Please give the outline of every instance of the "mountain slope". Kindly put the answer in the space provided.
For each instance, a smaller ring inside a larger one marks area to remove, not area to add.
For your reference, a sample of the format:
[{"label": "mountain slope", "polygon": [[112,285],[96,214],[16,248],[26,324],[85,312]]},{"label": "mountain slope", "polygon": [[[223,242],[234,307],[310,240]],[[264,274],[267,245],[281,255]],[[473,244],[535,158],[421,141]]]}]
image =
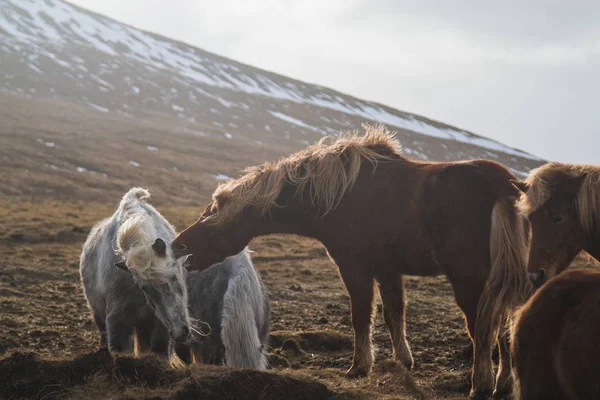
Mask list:
[{"label": "mountain slope", "polygon": [[[51,100],[85,106],[98,115],[108,115],[149,123],[169,123],[170,132],[183,132],[198,138],[198,147],[209,138],[220,138],[253,152],[281,154],[299,149],[323,136],[359,127],[364,122],[383,122],[398,133],[406,153],[415,158],[427,160],[453,160],[467,158],[487,158],[501,161],[518,174],[524,174],[542,161],[537,157],[494,141],[442,123],[349,96],[324,87],[305,83],[239,63],[154,34],[142,31],[59,0],[0,0],[0,90],[20,94],[30,99]],[[265,161],[262,157],[257,157],[252,163]]]}]

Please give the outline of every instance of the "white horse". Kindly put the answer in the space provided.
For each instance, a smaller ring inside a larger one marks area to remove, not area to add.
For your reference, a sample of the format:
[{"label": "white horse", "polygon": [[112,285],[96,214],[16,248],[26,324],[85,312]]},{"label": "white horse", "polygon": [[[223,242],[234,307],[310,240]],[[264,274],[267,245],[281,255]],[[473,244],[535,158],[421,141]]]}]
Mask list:
[{"label": "white horse", "polygon": [[80,272],[85,296],[94,315],[95,322],[101,334],[100,346],[113,352],[132,353],[134,349],[134,338],[139,351],[149,350],[169,357],[173,354],[174,342],[187,341],[190,333],[190,321],[187,307],[188,297],[186,282],[185,257],[175,260],[171,253],[171,243],[175,235],[175,230],[157,210],[145,201],[151,196],[146,189],[132,188],[123,198],[113,216],[102,221],[94,226],[83,247],[80,263]]}]

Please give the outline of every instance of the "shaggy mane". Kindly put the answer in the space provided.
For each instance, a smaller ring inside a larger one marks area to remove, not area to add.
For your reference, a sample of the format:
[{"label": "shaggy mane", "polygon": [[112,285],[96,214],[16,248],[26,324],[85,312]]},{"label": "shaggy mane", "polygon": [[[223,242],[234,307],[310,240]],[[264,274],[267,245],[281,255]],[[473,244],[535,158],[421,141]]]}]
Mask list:
[{"label": "shaggy mane", "polygon": [[141,279],[152,282],[159,283],[167,282],[169,278],[175,274],[174,268],[170,268],[166,257],[158,257],[152,247],[157,237],[157,232],[151,217],[142,212],[137,212],[130,209],[132,201],[138,200],[142,201],[146,198],[149,198],[149,192],[133,189],[123,197],[121,205],[126,211],[126,219],[119,229],[117,236],[117,244],[116,253],[121,256],[126,263],[129,270]]},{"label": "shaggy mane", "polygon": [[580,188],[575,202],[577,211],[582,227],[588,232],[592,231],[594,222],[600,222],[600,166],[583,164],[569,164],[554,162],[543,165],[533,170],[525,180],[528,187],[527,192],[521,195],[517,205],[522,213],[527,216],[543,207],[553,194],[557,186],[565,175],[572,178],[585,176]]},{"label": "shaggy mane", "polygon": [[276,202],[285,184],[288,183],[296,186],[296,194],[304,190],[309,184],[310,204],[318,209],[320,216],[324,216],[337,206],[345,192],[352,187],[358,176],[363,159],[370,162],[375,170],[379,161],[399,158],[400,146],[394,135],[381,125],[374,127],[365,125],[363,136],[356,132],[347,132],[331,143],[327,143],[328,138],[323,138],[317,143],[278,161],[248,168],[244,171],[245,175],[240,178],[220,185],[214,193],[211,208],[215,213],[204,220],[220,226],[235,221],[246,207],[253,207],[258,216],[265,216],[272,207],[277,207]]}]

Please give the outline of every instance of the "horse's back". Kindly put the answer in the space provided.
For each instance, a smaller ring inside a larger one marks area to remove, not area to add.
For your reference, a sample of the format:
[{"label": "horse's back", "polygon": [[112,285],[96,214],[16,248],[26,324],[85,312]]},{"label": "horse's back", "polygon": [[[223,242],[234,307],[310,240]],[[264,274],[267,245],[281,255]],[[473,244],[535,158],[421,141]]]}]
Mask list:
[{"label": "horse's back", "polygon": [[471,160],[467,161],[454,162],[441,164],[435,168],[431,168],[426,180],[426,195],[430,196],[427,201],[442,205],[448,205],[460,210],[464,209],[471,212],[480,210],[469,210],[468,205],[478,205],[483,206],[490,211],[494,203],[500,199],[507,197],[519,198],[519,191],[509,182],[516,177],[501,164],[488,160]]},{"label": "horse's back", "polygon": [[597,345],[600,335],[600,272],[580,269],[576,269],[566,272],[549,281],[539,289],[517,314],[512,334],[513,357],[520,387],[521,399],[525,400],[546,397],[552,392],[557,393],[559,398],[577,399],[600,398],[600,383],[597,379],[597,372],[600,368],[600,350]]}]

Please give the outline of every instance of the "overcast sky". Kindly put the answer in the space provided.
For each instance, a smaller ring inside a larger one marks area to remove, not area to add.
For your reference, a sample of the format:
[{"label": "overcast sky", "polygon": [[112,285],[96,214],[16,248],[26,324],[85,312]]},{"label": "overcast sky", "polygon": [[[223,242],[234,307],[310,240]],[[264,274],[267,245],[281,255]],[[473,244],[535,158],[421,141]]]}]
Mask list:
[{"label": "overcast sky", "polygon": [[423,0],[247,0],[69,0],[74,3],[143,29],[184,41],[211,52],[304,81],[321,84],[358,97],[375,101],[457,126],[550,159],[571,162],[600,163],[600,0],[507,0],[496,2],[472,0],[439,1]]}]

